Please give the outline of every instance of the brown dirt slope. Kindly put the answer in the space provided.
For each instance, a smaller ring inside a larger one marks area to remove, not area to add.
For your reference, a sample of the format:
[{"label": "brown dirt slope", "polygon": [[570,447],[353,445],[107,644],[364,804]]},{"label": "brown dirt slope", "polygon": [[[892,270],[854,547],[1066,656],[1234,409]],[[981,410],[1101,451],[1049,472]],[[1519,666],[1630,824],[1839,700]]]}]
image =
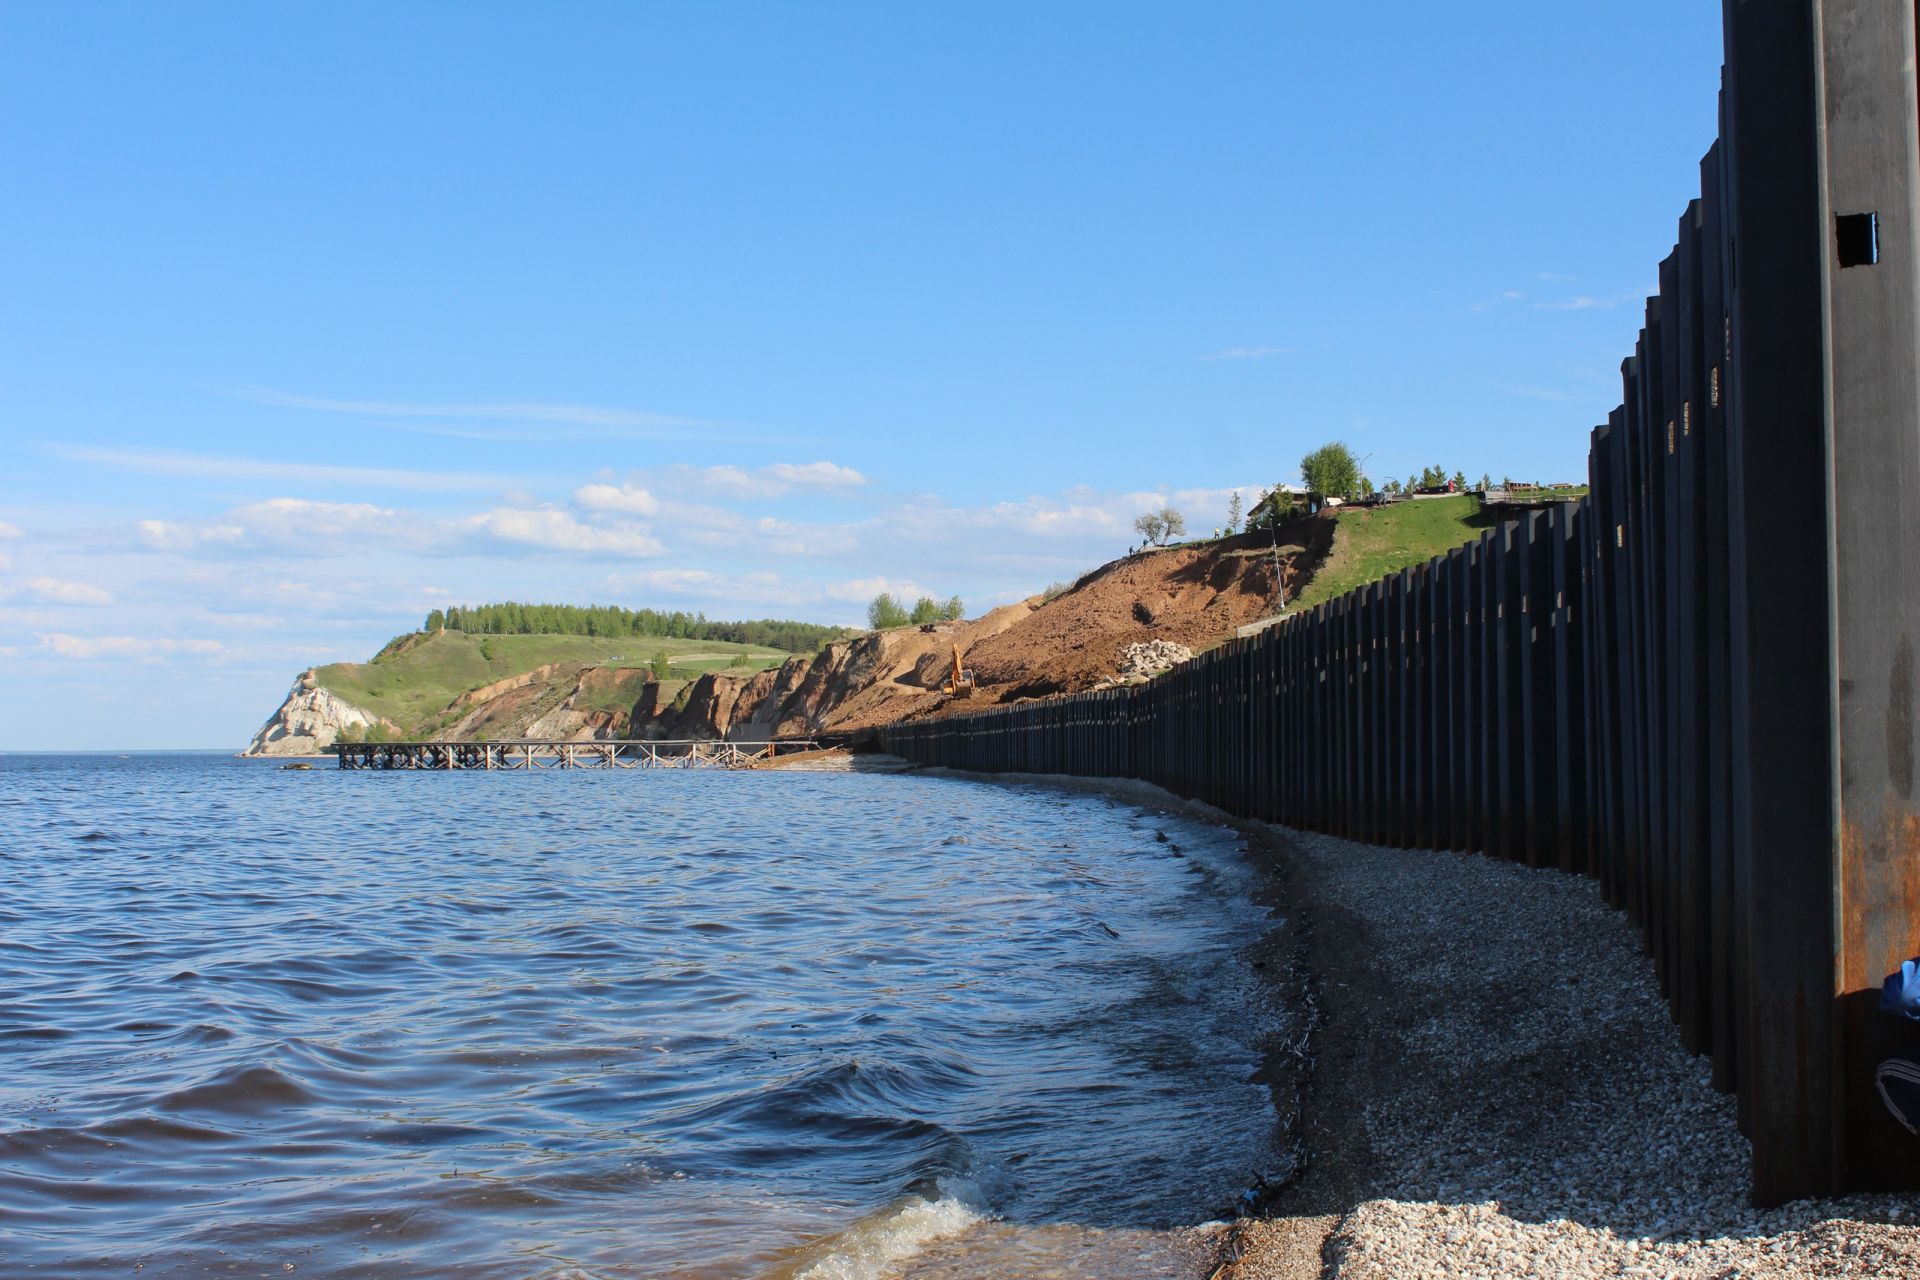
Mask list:
[{"label": "brown dirt slope", "polygon": [[[1083,691],[1118,672],[1120,650],[1133,643],[1161,638],[1199,651],[1233,634],[1237,627],[1273,613],[1278,588],[1270,536],[1253,533],[1198,546],[1140,553],[1111,563],[1086,576],[1064,594],[1039,606],[1024,623],[971,648],[966,655],[986,695],[996,702]],[[1331,522],[1310,519],[1286,530],[1284,559],[1319,561],[1331,538]]]},{"label": "brown dirt slope", "polygon": [[[1051,600],[1036,596],[967,622],[895,629],[833,644],[816,659],[791,659],[768,695],[752,713],[735,720],[785,736],[855,733],[895,721],[1092,688],[1118,674],[1120,649],[1139,640],[1165,639],[1199,651],[1229,637],[1240,626],[1272,613],[1277,590],[1273,536],[1257,533],[1198,545],[1143,552],[1100,567]],[[1332,541],[1332,520],[1310,519],[1292,523],[1280,532],[1280,559],[1292,574],[1290,589],[1297,590],[1324,558]],[[957,645],[978,683],[973,697],[953,700],[941,692]]]}]

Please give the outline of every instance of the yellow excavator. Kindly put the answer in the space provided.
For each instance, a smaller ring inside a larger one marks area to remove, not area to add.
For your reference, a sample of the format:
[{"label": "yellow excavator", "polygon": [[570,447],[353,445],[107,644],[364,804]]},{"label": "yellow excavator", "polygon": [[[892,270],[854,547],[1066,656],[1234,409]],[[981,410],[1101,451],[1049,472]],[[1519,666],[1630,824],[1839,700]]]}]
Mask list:
[{"label": "yellow excavator", "polygon": [[950,697],[969,697],[973,694],[975,686],[974,672],[963,667],[960,648],[957,644],[952,647],[952,661],[951,672],[947,681],[941,690]]}]

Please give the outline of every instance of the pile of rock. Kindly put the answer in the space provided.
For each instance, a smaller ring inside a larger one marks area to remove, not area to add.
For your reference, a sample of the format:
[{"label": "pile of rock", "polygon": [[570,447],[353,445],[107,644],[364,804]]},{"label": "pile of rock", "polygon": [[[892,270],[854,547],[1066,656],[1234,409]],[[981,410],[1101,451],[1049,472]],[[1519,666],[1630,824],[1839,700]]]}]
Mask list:
[{"label": "pile of rock", "polygon": [[1119,654],[1121,676],[1147,676],[1191,660],[1195,655],[1189,647],[1171,641],[1157,639],[1128,645]]}]

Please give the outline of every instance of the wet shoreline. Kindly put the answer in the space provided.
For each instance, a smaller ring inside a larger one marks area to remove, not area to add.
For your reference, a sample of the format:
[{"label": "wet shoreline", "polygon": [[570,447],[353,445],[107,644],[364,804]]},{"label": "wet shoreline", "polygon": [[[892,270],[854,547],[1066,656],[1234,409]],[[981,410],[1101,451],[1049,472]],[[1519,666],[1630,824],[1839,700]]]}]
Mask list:
[{"label": "wet shoreline", "polygon": [[1589,879],[1468,854],[1389,849],[1239,819],[1146,783],[1050,776],[990,775],[1003,783],[1062,787],[1233,828],[1246,836],[1262,880],[1255,897],[1284,916],[1261,973],[1313,1016],[1310,1044],[1270,1044],[1263,1076],[1299,1161],[1298,1175],[1225,1231],[1209,1280],[1391,1280],[1418,1275],[1458,1276],[1920,1277],[1920,1196],[1863,1196],[1756,1211],[1747,1201],[1748,1142],[1737,1131],[1733,1098],[1712,1090],[1708,1060],[1684,1050],[1637,934]]}]

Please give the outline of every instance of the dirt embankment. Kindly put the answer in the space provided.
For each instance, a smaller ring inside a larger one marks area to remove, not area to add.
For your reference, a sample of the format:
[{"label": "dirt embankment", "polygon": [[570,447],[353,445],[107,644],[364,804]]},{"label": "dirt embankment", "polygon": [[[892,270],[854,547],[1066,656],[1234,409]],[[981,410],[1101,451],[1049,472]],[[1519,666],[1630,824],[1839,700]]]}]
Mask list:
[{"label": "dirt embankment", "polygon": [[[784,736],[857,734],[895,721],[1089,689],[1120,675],[1122,649],[1158,639],[1199,651],[1231,636],[1237,628],[1275,612],[1282,574],[1290,596],[1304,585],[1327,554],[1334,533],[1331,519],[1307,519],[1286,525],[1277,540],[1270,534],[1249,534],[1201,545],[1143,552],[1103,565],[1054,598],[1035,597],[995,610],[979,619],[870,634],[829,646],[817,659],[793,658],[749,716],[736,716],[736,723]],[[957,647],[976,680],[973,696],[953,699],[943,692]]]},{"label": "dirt embankment", "polygon": [[[1274,613],[1279,585],[1272,539],[1264,534],[1248,534],[1201,546],[1142,553],[1108,564],[1081,579],[1068,592],[1040,606],[1026,623],[971,648],[967,656],[987,697],[996,702],[1083,691],[1119,673],[1121,650],[1133,643],[1164,639],[1200,651],[1233,634],[1238,627]],[[1331,539],[1332,521],[1308,519],[1287,528],[1280,566],[1302,580],[1325,554]]]}]

